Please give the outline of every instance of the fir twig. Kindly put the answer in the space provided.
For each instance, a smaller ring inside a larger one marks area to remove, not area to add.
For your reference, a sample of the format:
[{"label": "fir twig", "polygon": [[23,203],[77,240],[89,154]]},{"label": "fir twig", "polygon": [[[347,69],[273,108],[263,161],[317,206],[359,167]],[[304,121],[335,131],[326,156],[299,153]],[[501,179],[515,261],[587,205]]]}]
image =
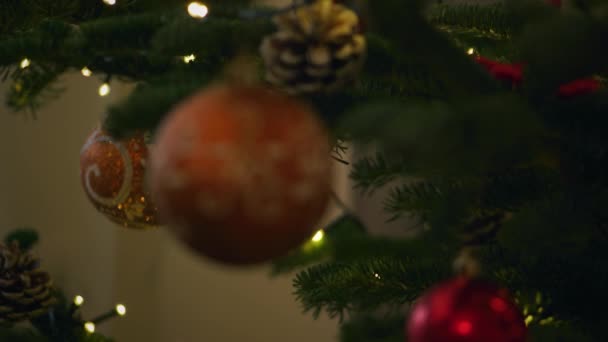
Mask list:
[{"label": "fir twig", "polygon": [[392,189],[389,195],[384,202],[385,210],[393,215],[391,220],[397,219],[406,213],[413,214],[424,220],[428,220],[429,216],[440,204],[445,197],[448,191],[452,191],[456,190],[458,186],[453,183],[446,183],[441,185],[437,183],[425,181],[412,181],[401,185]]},{"label": "fir twig", "polygon": [[375,309],[383,305],[400,305],[412,301],[433,283],[447,276],[446,269],[434,264],[425,264],[422,260],[369,258],[348,264],[336,263],[314,266],[298,274],[294,281],[298,300],[303,304],[305,311],[312,311],[315,318],[324,310],[332,317],[338,317],[342,319],[346,311],[366,311]]},{"label": "fir twig", "polygon": [[372,157],[366,157],[359,160],[354,164],[349,177],[355,182],[355,186],[362,192],[371,195],[377,189],[382,187],[392,181],[399,178],[408,176],[408,167],[406,158],[403,156],[389,157],[379,151]]},{"label": "fir twig", "polygon": [[47,65],[39,63],[34,63],[24,69],[16,69],[11,76],[13,82],[12,86],[9,90],[6,104],[16,112],[23,111],[28,111],[34,116],[37,109],[47,102],[58,97],[63,92],[63,88],[58,85],[59,77],[64,71],[64,69],[58,69],[51,65]]},{"label": "fir twig", "polygon": [[460,4],[456,5],[450,4],[443,4],[430,6],[427,15],[428,20],[442,30],[449,33],[460,32],[465,31],[474,32],[478,35],[493,39],[507,39],[521,24],[512,11],[509,11],[503,2],[499,2],[492,4]]}]

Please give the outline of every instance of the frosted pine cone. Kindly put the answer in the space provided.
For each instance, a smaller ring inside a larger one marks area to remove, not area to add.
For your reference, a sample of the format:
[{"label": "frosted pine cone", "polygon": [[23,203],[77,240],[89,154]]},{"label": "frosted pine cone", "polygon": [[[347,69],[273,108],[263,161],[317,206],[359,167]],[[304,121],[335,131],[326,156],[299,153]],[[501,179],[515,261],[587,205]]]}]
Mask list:
[{"label": "frosted pine cone", "polygon": [[356,13],[343,5],[334,3],[330,0],[317,0],[311,4],[277,15],[273,20],[279,30],[263,40],[260,50],[266,65],[266,78],[268,82],[292,94],[331,91],[339,88],[353,80],[363,64],[365,58],[366,44],[365,37],[359,33],[359,19]]},{"label": "frosted pine cone", "polygon": [[46,272],[39,270],[39,261],[30,254],[21,252],[17,242],[7,246],[0,243],[0,322],[16,322],[29,319],[44,313],[56,302],[52,292],[52,283],[50,277]]}]

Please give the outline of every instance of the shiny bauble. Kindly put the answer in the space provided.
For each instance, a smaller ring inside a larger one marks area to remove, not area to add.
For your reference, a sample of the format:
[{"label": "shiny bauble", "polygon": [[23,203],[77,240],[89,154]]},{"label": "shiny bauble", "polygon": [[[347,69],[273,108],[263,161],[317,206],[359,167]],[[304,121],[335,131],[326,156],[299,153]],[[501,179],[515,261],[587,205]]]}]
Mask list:
[{"label": "shiny bauble", "polygon": [[465,277],[459,277],[438,285],[422,296],[413,307],[406,328],[409,342],[526,342],[527,331],[525,323],[520,311],[510,298],[506,290],[484,281]]},{"label": "shiny bauble", "polygon": [[146,184],[147,165],[149,150],[144,134],[138,134],[122,140],[116,140],[98,127],[92,133],[81,150],[80,159],[80,176],[82,185],[87,196],[96,209],[112,221],[124,227],[138,229],[146,229],[158,226],[157,208],[151,199],[151,196]]},{"label": "shiny bauble", "polygon": [[203,90],[186,100],[170,113],[160,128],[156,138],[156,148],[152,157],[151,187],[162,217],[181,241],[199,253],[221,262],[231,264],[254,264],[282,256],[308,239],[317,228],[316,224],[326,209],[330,193],[330,147],[328,134],[323,124],[309,107],[290,97],[256,86],[217,85]]}]

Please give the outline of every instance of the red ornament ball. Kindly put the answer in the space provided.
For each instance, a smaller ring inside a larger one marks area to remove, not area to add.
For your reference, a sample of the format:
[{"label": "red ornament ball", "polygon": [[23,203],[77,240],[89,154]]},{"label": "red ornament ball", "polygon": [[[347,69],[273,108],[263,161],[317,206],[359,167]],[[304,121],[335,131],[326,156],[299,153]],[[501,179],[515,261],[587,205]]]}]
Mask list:
[{"label": "red ornament ball", "polygon": [[151,200],[150,192],[145,186],[148,155],[148,147],[142,133],[123,140],[115,140],[102,130],[98,128],[93,131],[82,148],[80,156],[80,176],[83,187],[87,196],[96,208],[113,222],[128,228],[142,229],[156,227],[159,223],[157,217],[157,208]]},{"label": "red ornament ball", "polygon": [[253,264],[284,255],[310,237],[327,205],[330,193],[330,148],[328,134],[320,121],[308,107],[293,99],[260,87],[218,85],[202,91],[178,106],[162,125],[158,133],[152,160],[151,186],[163,218],[178,237],[195,251],[222,262],[232,264]]},{"label": "red ornament ball", "polygon": [[506,290],[497,287],[484,281],[460,277],[439,285],[421,297],[412,309],[406,329],[409,342],[526,342],[527,329],[523,318],[519,310],[511,300]]}]

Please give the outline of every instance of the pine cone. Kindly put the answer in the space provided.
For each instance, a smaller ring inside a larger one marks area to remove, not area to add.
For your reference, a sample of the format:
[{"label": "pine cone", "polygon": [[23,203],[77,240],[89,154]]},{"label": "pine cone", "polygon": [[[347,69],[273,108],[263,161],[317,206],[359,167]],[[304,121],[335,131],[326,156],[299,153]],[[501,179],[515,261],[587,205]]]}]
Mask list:
[{"label": "pine cone", "polygon": [[332,91],[339,88],[352,81],[362,66],[365,58],[366,44],[365,37],[359,33],[359,19],[356,13],[343,5],[334,3],[330,0],[317,0],[311,4],[277,15],[273,20],[278,27],[278,31],[264,39],[260,48],[261,53],[266,65],[266,77],[267,81],[291,94]]},{"label": "pine cone", "polygon": [[39,270],[39,261],[29,253],[23,253],[16,242],[8,246],[0,244],[0,322],[16,322],[30,319],[47,312],[48,308],[54,304],[56,300],[52,292],[52,282],[50,276],[46,272]]}]

